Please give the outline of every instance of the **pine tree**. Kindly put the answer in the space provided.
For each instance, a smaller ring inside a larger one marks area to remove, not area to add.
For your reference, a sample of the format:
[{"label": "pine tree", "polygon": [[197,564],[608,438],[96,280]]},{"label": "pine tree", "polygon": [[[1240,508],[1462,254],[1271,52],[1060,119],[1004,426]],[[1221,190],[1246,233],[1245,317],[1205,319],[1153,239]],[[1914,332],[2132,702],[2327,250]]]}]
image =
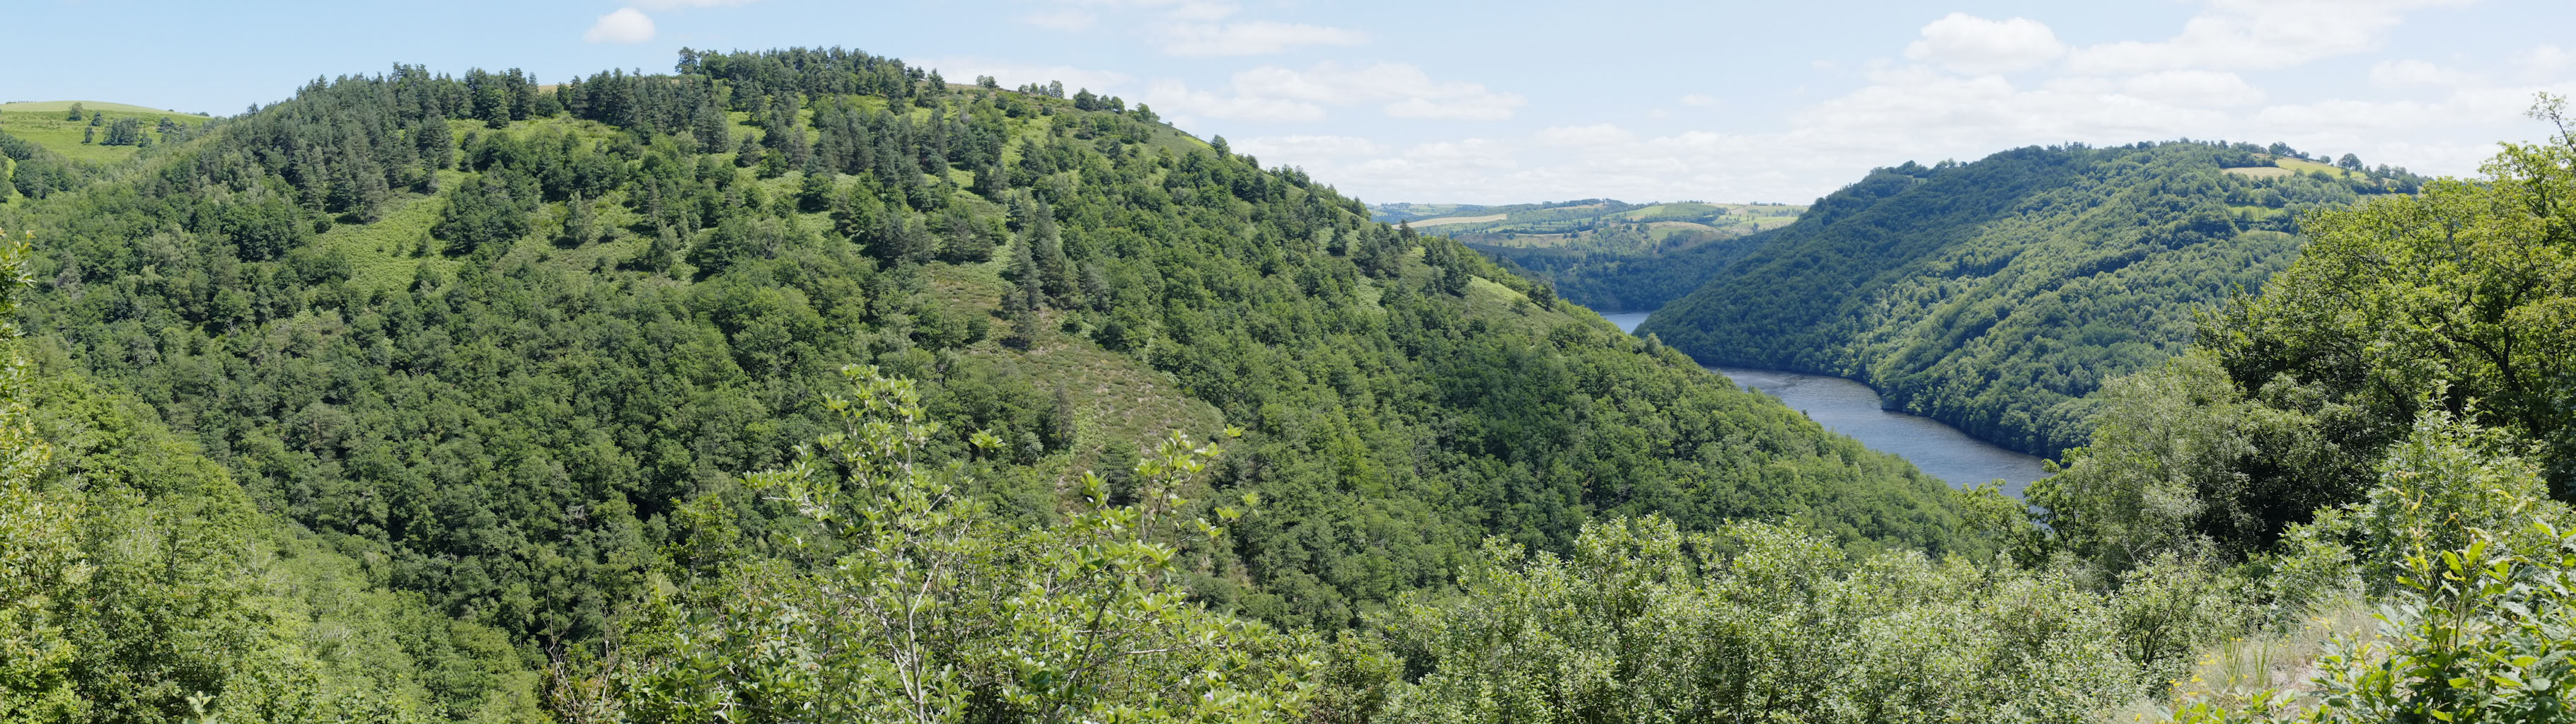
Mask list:
[{"label": "pine tree", "polygon": [[1013,254],[1009,270],[1010,278],[1014,285],[1010,293],[1019,303],[1023,309],[1035,309],[1043,306],[1045,299],[1042,276],[1032,250],[1034,238],[1025,234],[1013,244]]},{"label": "pine tree", "polygon": [[429,173],[424,174],[423,185],[433,184],[436,177],[435,171],[449,167],[455,160],[453,138],[445,118],[433,115],[421,120],[411,134],[419,157],[428,168]]},{"label": "pine tree", "polygon": [[1034,309],[1022,309],[1012,315],[1012,339],[1006,341],[1015,343],[1014,346],[1023,350],[1033,349],[1042,330],[1041,315]]},{"label": "pine tree", "polygon": [[1075,306],[1081,291],[1074,275],[1074,269],[1061,244],[1059,227],[1054,218],[1051,207],[1042,200],[1035,204],[1028,234],[1044,298],[1057,308]]},{"label": "pine tree", "polygon": [[693,117],[692,133],[700,148],[707,152],[719,152],[730,143],[729,120],[723,110],[710,100],[702,103]]},{"label": "pine tree", "polygon": [[1061,450],[1071,447],[1076,441],[1077,422],[1076,409],[1070,394],[1063,388],[1059,387],[1054,392],[1054,400],[1052,410],[1047,421],[1045,443],[1051,449]]},{"label": "pine tree", "polygon": [[588,243],[596,238],[596,212],[580,192],[576,191],[569,196],[563,232],[564,240],[575,247]]}]

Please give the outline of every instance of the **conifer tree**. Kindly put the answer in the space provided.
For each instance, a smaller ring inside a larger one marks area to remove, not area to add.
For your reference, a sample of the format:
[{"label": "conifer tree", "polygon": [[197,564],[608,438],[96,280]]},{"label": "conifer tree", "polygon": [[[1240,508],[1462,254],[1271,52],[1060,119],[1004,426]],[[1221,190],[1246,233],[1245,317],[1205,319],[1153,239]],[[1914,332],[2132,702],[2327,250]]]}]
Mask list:
[{"label": "conifer tree", "polygon": [[566,215],[563,227],[565,241],[574,246],[585,245],[596,238],[596,211],[580,192],[574,191],[566,202]]}]

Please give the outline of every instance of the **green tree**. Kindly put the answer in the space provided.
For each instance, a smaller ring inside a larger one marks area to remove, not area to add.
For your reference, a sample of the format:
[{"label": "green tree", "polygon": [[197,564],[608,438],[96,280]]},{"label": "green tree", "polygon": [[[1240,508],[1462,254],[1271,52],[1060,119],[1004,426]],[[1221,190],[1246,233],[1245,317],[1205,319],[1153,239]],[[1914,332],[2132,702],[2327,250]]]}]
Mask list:
[{"label": "green tree", "polygon": [[[2576,189],[2576,138],[2563,133],[2544,145],[2509,144],[2483,167],[2484,180],[2433,180],[2418,195],[2383,197],[2355,207],[2314,213],[2302,222],[2312,241],[2296,263],[2270,281],[2261,295],[2231,304],[2204,324],[2200,342],[2218,352],[2230,377],[2251,397],[2285,409],[2318,409],[2335,444],[2375,460],[2381,447],[2405,436],[2425,405],[2550,446],[2543,461],[2558,497],[2576,497],[2576,376],[2567,373],[2567,359],[2576,358],[2576,205],[2567,201]],[[2345,470],[2348,492],[2368,484],[2366,466]],[[2555,119],[2559,106],[2546,97],[2536,114]]]},{"label": "green tree", "polygon": [[2319,519],[2324,544],[2359,561],[2371,582],[2387,594],[2377,635],[2334,642],[2299,695],[2266,689],[2239,706],[2206,697],[2187,697],[2174,720],[2187,724],[2300,721],[2337,724],[2394,721],[2507,722],[2556,721],[2576,710],[2576,663],[2566,655],[2576,643],[2576,549],[2576,512],[2547,496],[2539,465],[2506,452],[2510,437],[2437,411],[2427,411],[2378,466],[2378,484],[2363,502]]},{"label": "green tree", "polygon": [[[996,525],[967,463],[932,464],[921,456],[941,431],[925,417],[917,384],[884,376],[873,367],[845,368],[850,392],[826,398],[843,428],[822,438],[791,468],[750,477],[751,485],[813,523],[823,540],[796,539],[820,564],[799,573],[759,565],[732,576],[702,618],[668,610],[664,631],[649,626],[626,650],[650,657],[624,675],[627,711],[647,720],[817,721],[1261,721],[1293,719],[1306,694],[1300,682],[1319,664],[1307,650],[1316,643],[1208,611],[1190,603],[1176,580],[1184,550],[1162,540],[1175,533],[1213,539],[1222,529],[1204,520],[1178,520],[1180,486],[1203,470],[1210,447],[1192,446],[1176,434],[1134,472],[1144,482],[1135,505],[1110,504],[1107,480],[1084,474],[1079,507],[1061,522],[1020,531]],[[980,431],[974,444],[989,451],[1002,442]],[[1223,520],[1239,515],[1233,508],[1216,508]]]},{"label": "green tree", "polygon": [[2046,511],[2042,517],[2058,546],[2115,575],[2159,556],[2216,552],[2234,559],[2267,548],[2285,527],[2320,506],[2346,501],[2358,493],[2336,474],[2349,465],[2343,453],[2329,444],[2314,418],[2245,399],[2210,352],[2196,350],[2156,368],[2115,379],[2104,385],[2092,445],[2068,451],[2064,467],[2027,488],[2028,501]]},{"label": "green tree", "polygon": [[1932,561],[1912,552],[1889,552],[1854,561],[1823,540],[1779,524],[1735,523],[1708,534],[1684,534],[1669,519],[1649,518],[1588,523],[1569,555],[1533,554],[1495,539],[1466,561],[1455,598],[1418,591],[1382,620],[1389,650],[1407,652],[1411,671],[1394,685],[1379,720],[1399,722],[1669,722],[2094,721],[2097,712],[2137,694],[2139,668],[2123,651],[2116,603],[2075,587],[2067,576],[2009,570],[1982,571],[1959,560]]},{"label": "green tree", "polygon": [[452,254],[468,254],[485,249],[501,250],[530,231],[532,213],[542,194],[534,180],[522,175],[497,169],[483,174],[477,179],[457,184],[441,196],[445,203],[430,233],[447,243],[446,250]]},{"label": "green tree", "polygon": [[46,724],[76,721],[86,707],[74,686],[72,666],[77,652],[54,613],[52,597],[89,574],[82,564],[73,530],[83,513],[75,499],[40,488],[38,474],[46,468],[53,449],[37,436],[29,413],[28,363],[17,351],[16,298],[33,284],[24,268],[29,246],[24,240],[0,238],[0,721],[9,724]]},{"label": "green tree", "polygon": [[149,142],[145,135],[141,119],[136,117],[126,116],[109,123],[102,145],[143,145]]},{"label": "green tree", "polygon": [[593,205],[577,190],[566,201],[565,217],[562,224],[563,240],[570,245],[579,246],[598,239],[597,212]]}]

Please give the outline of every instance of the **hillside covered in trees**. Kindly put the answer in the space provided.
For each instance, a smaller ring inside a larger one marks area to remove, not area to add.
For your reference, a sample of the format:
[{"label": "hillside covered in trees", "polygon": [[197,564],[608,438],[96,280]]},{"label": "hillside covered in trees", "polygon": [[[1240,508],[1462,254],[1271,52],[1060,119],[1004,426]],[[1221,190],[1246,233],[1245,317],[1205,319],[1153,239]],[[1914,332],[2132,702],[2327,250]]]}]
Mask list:
[{"label": "hillside covered in trees", "polygon": [[41,142],[0,143],[44,189],[0,210],[0,722],[967,722],[2538,721],[2576,703],[2576,513],[2569,509],[2576,311],[2576,135],[2505,149],[2484,175],[2305,213],[2306,252],[2250,296],[2229,297],[2177,357],[2104,382],[2098,426],[2026,503],[1987,489],[1958,493],[1535,288],[1452,241],[1377,223],[1330,187],[1182,135],[1120,100],[1036,85],[1008,91],[845,50],[684,55],[672,76],[610,73],[547,89],[518,72],[444,77],[418,68],[314,83],[279,104],[158,139],[118,166],[64,158]]},{"label": "hillside covered in trees", "polygon": [[[1083,504],[1134,505],[1152,476],[1133,472],[1165,431],[1243,434],[1187,491],[1195,499],[1259,502],[1222,539],[1200,539],[1169,571],[1199,606],[1281,626],[1343,630],[1411,591],[1439,589],[1489,535],[1559,551],[1595,516],[1660,514],[1698,531],[1741,517],[1800,520],[1843,546],[1971,551],[1987,545],[1959,534],[1962,504],[1945,485],[1554,300],[1455,243],[1367,221],[1366,208],[1293,170],[1269,170],[1161,125],[1149,109],[1078,90],[948,83],[934,72],[846,50],[759,53],[684,53],[675,75],[599,74],[545,89],[517,71],[448,77],[416,67],[308,84],[292,99],[157,140],[124,166],[90,165],[22,140],[0,139],[33,190],[0,206],[0,228],[32,231],[21,348],[43,378],[91,380],[31,404],[37,432],[66,454],[33,471],[37,494],[100,505],[72,450],[125,444],[47,422],[82,404],[118,412],[106,427],[163,444],[202,480],[170,491],[135,483],[124,504],[230,516],[204,543],[249,557],[199,557],[204,576],[295,588],[305,562],[447,624],[390,626],[381,644],[407,653],[368,697],[432,718],[469,718],[533,703],[532,677],[596,651],[655,596],[721,584],[751,565],[819,566],[805,519],[745,487],[741,474],[787,465],[842,418],[823,403],[851,364],[918,384],[922,465],[967,465],[994,522],[1042,523]],[[69,681],[88,716],[144,722],[188,717],[191,694],[227,692],[275,672],[191,649],[116,659],[134,632],[70,628]],[[102,529],[63,554],[97,562],[132,547]],[[275,596],[251,591],[223,616],[276,617]],[[43,599],[70,608],[111,579],[93,576]],[[413,680],[425,662],[460,661],[483,674]],[[179,595],[195,583],[134,580],[134,596]],[[470,651],[437,642],[459,630],[485,639]],[[1094,501],[1079,472],[1108,470]],[[365,657],[306,644],[302,657]],[[284,649],[304,632],[270,621]],[[301,550],[289,567],[266,548]]]},{"label": "hillside covered in trees", "polygon": [[2194,314],[2237,294],[2255,294],[2265,279],[2297,257],[2299,215],[2371,195],[2413,191],[2422,180],[2399,170],[2338,169],[2300,160],[2291,148],[2188,142],[2106,147],[2017,148],[1975,162],[1889,167],[1818,201],[1798,222],[1766,236],[1730,264],[1708,266],[1702,284],[1638,327],[1708,364],[1791,370],[1852,378],[1878,389],[1889,407],[1931,417],[2007,447],[2047,456],[2085,442],[2103,381],[2168,360],[2192,339]]}]

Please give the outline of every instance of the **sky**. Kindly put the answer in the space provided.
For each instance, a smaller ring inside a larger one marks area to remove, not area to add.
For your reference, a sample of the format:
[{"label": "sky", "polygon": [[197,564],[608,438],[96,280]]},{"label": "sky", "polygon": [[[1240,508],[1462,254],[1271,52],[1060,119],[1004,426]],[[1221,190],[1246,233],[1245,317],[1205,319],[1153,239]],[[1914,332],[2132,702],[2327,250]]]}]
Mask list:
[{"label": "sky", "polygon": [[100,100],[225,115],[284,98],[314,77],[382,73],[399,61],[459,75],[469,68],[522,68],[550,83],[615,67],[667,73],[679,50],[843,46],[930,67],[956,82],[992,74],[1007,86],[1052,80],[1141,103],[1200,137],[1220,136],[1268,166],[1291,165],[1364,200],[1498,204],[1586,198],[1804,203],[1854,181],[1874,167],[1977,158],[2018,146],[2190,139],[2288,143],[2304,151],[2441,175],[2472,175],[2500,141],[2538,141],[2553,129],[2524,115],[2537,91],[2576,95],[2576,3],[2565,0],[2003,0],[1395,3],[1348,0],[450,0],[428,3],[5,0],[14,67],[0,74],[0,100]]}]

